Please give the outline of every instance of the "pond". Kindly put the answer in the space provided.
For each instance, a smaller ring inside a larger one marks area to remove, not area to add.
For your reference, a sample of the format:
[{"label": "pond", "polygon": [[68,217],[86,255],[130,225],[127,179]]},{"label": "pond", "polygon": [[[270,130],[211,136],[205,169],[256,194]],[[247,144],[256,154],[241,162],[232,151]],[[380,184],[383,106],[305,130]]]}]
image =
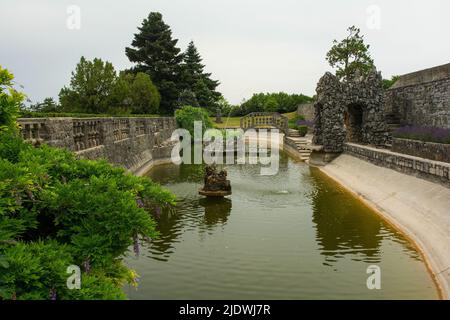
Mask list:
[{"label": "pond", "polygon": [[[209,200],[198,195],[198,189],[203,185],[203,165],[163,165],[153,168],[147,176],[160,183],[177,195],[178,201],[176,208],[161,213],[157,219],[160,238],[143,247],[139,257],[129,256],[125,262],[140,274],[139,288],[128,286],[124,289],[130,299],[438,299],[438,292],[421,256],[405,237],[381,219],[378,215],[317,169],[292,159],[281,153],[279,173],[274,176],[261,176],[259,165],[238,165],[226,166],[233,190],[232,196],[223,199]],[[379,266],[381,271],[381,290],[368,290],[366,283],[368,277],[367,268],[372,265]]]}]

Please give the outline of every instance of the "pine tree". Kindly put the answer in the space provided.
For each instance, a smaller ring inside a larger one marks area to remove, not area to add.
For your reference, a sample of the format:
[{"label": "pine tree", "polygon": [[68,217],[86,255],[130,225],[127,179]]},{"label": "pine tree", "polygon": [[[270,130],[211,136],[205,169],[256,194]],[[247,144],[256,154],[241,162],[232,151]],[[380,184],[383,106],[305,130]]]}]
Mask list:
[{"label": "pine tree", "polygon": [[168,114],[172,113],[176,106],[180,91],[180,83],[181,62],[183,58],[180,53],[180,49],[176,47],[178,40],[172,38],[172,32],[169,26],[163,22],[161,13],[155,12],[151,12],[148,17],[143,21],[142,26],[138,28],[139,33],[135,34],[132,43],[132,47],[126,47],[126,54],[130,61],[137,64],[133,69],[134,72],[143,72],[148,74],[153,82],[157,87],[161,95],[161,101],[160,110]]},{"label": "pine tree", "polygon": [[216,102],[214,99],[211,91],[207,86],[204,80],[203,79],[199,79],[195,84],[193,90],[196,96],[199,106],[208,110],[210,113],[214,113],[217,107]]},{"label": "pine tree", "polygon": [[[191,41],[183,55],[183,75],[182,80],[183,88],[194,91],[200,106],[210,109],[215,109],[217,103],[222,96],[216,89],[220,82],[211,79],[211,73],[204,72],[205,65],[202,64],[202,59],[193,41]],[[206,106],[205,103],[209,103]]]}]

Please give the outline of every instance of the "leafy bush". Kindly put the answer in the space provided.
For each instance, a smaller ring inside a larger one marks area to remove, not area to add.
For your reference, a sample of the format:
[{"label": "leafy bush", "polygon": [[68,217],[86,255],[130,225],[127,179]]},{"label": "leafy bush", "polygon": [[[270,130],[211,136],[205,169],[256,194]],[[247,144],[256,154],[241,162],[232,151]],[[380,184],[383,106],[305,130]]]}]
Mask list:
[{"label": "leafy bush", "polygon": [[[2,133],[0,137],[0,260],[0,299],[48,299],[55,296],[59,299],[114,299],[125,298],[121,288],[125,282],[133,282],[136,275],[122,264],[122,259],[131,246],[138,250],[140,242],[156,237],[155,223],[149,213],[174,203],[174,196],[147,178],[141,178],[125,173],[124,169],[113,167],[104,161],[77,160],[72,153],[44,145],[36,149],[12,134]],[[69,290],[66,286],[66,268],[73,264],[83,267],[81,290]],[[5,141],[15,148],[9,149]]]},{"label": "leafy bush", "polygon": [[198,108],[189,106],[185,106],[180,109],[176,110],[175,114],[175,118],[179,127],[183,128],[189,131],[193,138],[194,132],[194,121],[202,121],[202,127],[203,133],[207,129],[212,127],[213,125],[206,110],[202,108]]},{"label": "leafy bush", "polygon": [[21,104],[24,98],[24,95],[15,90],[12,86],[13,80],[13,76],[8,70],[4,69],[0,65],[0,132],[5,131],[17,131],[17,127],[16,120],[19,115],[20,109]]},{"label": "leafy bush", "polygon": [[304,116],[300,115],[299,115],[294,118],[289,120],[289,128],[294,129],[299,131],[300,135],[301,136],[305,136],[312,127],[314,123],[310,121],[305,120]]},{"label": "leafy bush", "polygon": [[303,121],[305,120],[304,116],[300,115],[297,115],[293,118],[289,119],[288,124],[289,128],[294,129],[296,129],[298,121]]},{"label": "leafy bush", "polygon": [[422,127],[410,126],[407,126],[396,129],[393,133],[393,136],[399,138],[409,139],[422,141],[439,143],[450,144],[450,129],[431,127]]},{"label": "leafy bush", "polygon": [[[136,177],[103,161],[78,160],[73,153],[45,145],[35,148],[23,141],[18,135],[16,119],[24,96],[11,87],[13,77],[7,70],[0,69],[0,299],[123,299],[122,285],[126,282],[135,284],[137,275],[123,264],[122,259],[132,245],[137,254],[140,243],[157,236],[154,221],[149,213],[162,207],[174,204],[174,196],[149,179]],[[69,290],[66,284],[69,276],[66,272],[70,265],[82,266],[81,290]]]}]

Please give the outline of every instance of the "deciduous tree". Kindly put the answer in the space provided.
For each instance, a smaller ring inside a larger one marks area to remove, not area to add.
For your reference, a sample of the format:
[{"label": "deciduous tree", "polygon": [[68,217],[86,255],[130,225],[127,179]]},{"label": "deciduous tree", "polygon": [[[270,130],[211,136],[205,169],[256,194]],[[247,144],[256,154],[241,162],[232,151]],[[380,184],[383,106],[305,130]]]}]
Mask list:
[{"label": "deciduous tree", "polygon": [[352,25],[348,30],[348,36],[339,42],[336,40],[333,41],[333,45],[329,52],[327,53],[326,58],[330,65],[336,69],[336,76],[341,79],[346,80],[358,71],[362,74],[367,74],[374,66],[374,62],[370,55],[369,49],[370,45],[364,43],[364,38],[360,33],[360,29]]}]

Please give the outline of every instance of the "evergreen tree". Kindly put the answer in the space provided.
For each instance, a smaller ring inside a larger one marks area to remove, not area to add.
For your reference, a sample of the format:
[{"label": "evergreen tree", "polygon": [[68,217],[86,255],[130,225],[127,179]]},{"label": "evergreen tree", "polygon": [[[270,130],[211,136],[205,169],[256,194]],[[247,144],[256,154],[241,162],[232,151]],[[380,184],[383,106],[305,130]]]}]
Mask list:
[{"label": "evergreen tree", "polygon": [[155,12],[151,12],[138,29],[139,32],[135,34],[131,46],[126,48],[126,54],[130,61],[137,64],[133,69],[136,73],[141,72],[147,73],[157,87],[161,96],[161,103],[160,108],[163,112],[168,114],[172,113],[176,106],[179,95],[180,87],[179,81],[180,77],[180,64],[182,60],[182,55],[180,55],[180,49],[176,47],[178,40],[172,38],[172,32],[169,26],[163,22],[161,13]]},{"label": "evergreen tree", "polygon": [[[201,107],[204,107],[210,109],[214,109],[217,107],[217,103],[222,96],[216,89],[220,82],[211,79],[211,73],[204,72],[205,65],[202,64],[202,59],[193,41],[191,41],[183,55],[183,62],[182,66],[183,71],[182,82],[183,88],[193,90]],[[209,103],[206,105],[203,103]]]},{"label": "evergreen tree", "polygon": [[197,99],[199,106],[206,109],[211,113],[215,113],[216,112],[216,108],[217,106],[215,102],[211,91],[208,87],[203,79],[198,79],[193,88],[193,90]]},{"label": "evergreen tree", "polygon": [[195,107],[199,107],[199,103],[198,102],[195,94],[192,90],[188,89],[185,89],[181,91],[178,101],[178,107],[190,106]]}]

